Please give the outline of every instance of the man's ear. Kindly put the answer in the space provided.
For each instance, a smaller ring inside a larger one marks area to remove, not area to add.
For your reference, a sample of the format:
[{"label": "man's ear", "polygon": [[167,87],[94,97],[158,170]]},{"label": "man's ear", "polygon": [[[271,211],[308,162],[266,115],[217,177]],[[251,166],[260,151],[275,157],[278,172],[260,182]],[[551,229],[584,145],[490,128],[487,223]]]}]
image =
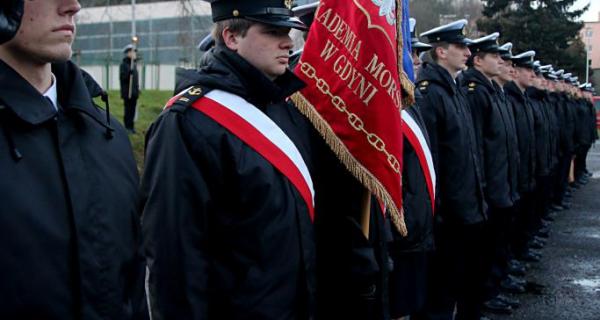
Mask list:
[{"label": "man's ear", "polygon": [[482,58],[478,55],[476,54],[472,57],[473,61],[473,66],[480,66]]},{"label": "man's ear", "polygon": [[447,50],[444,47],[440,46],[435,48],[437,56],[440,59],[444,59],[446,58],[446,54]]},{"label": "man's ear", "polygon": [[224,39],[224,44],[230,49],[234,51],[237,51],[238,47],[238,34],[235,33],[230,30],[229,27],[225,27],[222,33],[223,41]]}]

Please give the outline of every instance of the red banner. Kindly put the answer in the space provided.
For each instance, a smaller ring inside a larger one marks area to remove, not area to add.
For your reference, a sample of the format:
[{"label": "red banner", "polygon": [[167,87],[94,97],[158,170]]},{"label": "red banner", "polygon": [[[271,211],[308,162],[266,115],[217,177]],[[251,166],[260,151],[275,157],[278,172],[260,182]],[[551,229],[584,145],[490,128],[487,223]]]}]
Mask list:
[{"label": "red banner", "polygon": [[307,88],[292,97],[296,105],[311,121],[350,172],[385,205],[396,227],[402,234],[406,233],[402,212],[402,194],[401,190],[402,152],[401,112],[402,100],[400,76],[402,72],[401,54],[402,50],[401,13],[401,1],[393,0],[321,0],[308,36],[303,54],[295,72],[307,84]]}]

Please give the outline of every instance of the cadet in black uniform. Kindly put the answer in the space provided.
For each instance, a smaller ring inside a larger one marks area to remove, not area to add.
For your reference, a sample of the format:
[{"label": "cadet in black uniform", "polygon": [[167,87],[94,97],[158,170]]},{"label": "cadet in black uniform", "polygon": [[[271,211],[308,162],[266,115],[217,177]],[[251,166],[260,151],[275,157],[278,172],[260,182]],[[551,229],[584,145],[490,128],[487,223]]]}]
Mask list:
[{"label": "cadet in black uniform", "polygon": [[130,44],[123,49],[124,57],[120,65],[119,74],[121,99],[123,99],[124,107],[124,117],[123,119],[125,128],[127,129],[129,133],[135,133],[134,124],[138,98],[140,94],[139,83],[139,75],[137,67],[137,51],[135,47]]},{"label": "cadet in black uniform", "polygon": [[572,76],[572,73],[563,73],[560,82],[563,89],[563,101],[562,105],[564,116],[564,136],[562,137],[565,151],[565,162],[563,165],[561,175],[562,175],[561,184],[566,196],[570,197],[573,189],[570,185],[569,178],[571,166],[576,150],[576,114],[576,107],[573,98],[573,86],[569,83]]},{"label": "cadet in black uniform", "polygon": [[[137,210],[138,182],[137,168],[126,132],[117,121],[95,106],[81,70],[70,62],[75,26],[75,16],[81,8],[77,0],[25,0],[22,23],[16,36],[0,46],[0,231],[0,319],[142,319],[147,318],[144,295],[144,267],[139,245],[139,218]],[[15,16],[6,10],[7,1],[2,1],[0,15],[0,34],[6,34],[6,17]],[[12,33],[17,22],[13,21],[7,24]]]},{"label": "cadet in black uniform", "polygon": [[497,87],[492,78],[500,74],[500,67],[504,62],[500,55],[497,41],[499,33],[492,34],[475,40],[468,46],[473,54],[469,59],[468,63],[469,69],[463,73],[461,87],[467,98],[472,115],[484,174],[484,193],[488,208],[488,217],[486,237],[485,264],[481,272],[481,286],[487,278],[486,289],[483,298],[488,300],[485,305],[493,311],[511,312],[511,308],[498,299],[494,299],[499,295],[499,284],[507,274],[508,248],[507,230],[509,229],[515,201],[514,195],[511,191],[510,182],[509,136],[515,133],[510,131],[510,115],[501,104]]},{"label": "cadet in black uniform", "polygon": [[544,79],[540,69],[541,65],[539,61],[534,61],[534,72],[535,76],[532,82],[532,85],[527,88],[526,92],[530,100],[534,118],[534,127],[536,146],[536,167],[535,174],[536,184],[535,199],[536,207],[534,220],[532,221],[534,230],[541,228],[541,219],[547,215],[549,209],[551,196],[550,194],[552,162],[551,153],[551,121],[549,117],[549,109],[546,104],[547,102],[547,93],[543,84]]},{"label": "cadet in black uniform", "polygon": [[[390,275],[390,297],[391,317],[394,319],[421,312],[425,304],[427,290],[427,270],[429,266],[429,258],[434,248],[433,229],[434,214],[432,204],[431,195],[428,188],[425,170],[430,169],[423,167],[419,160],[419,154],[430,154],[428,135],[420,113],[419,106],[415,104],[405,109],[402,113],[404,124],[403,130],[410,129],[416,136],[420,136],[423,140],[419,144],[413,145],[414,139],[408,138],[411,133],[405,133],[403,145],[403,166],[402,183],[404,216],[408,232],[408,237],[401,237],[397,232],[393,232],[394,240],[390,246],[390,255],[394,263],[393,270]],[[420,53],[432,49],[430,45],[420,42],[415,33],[416,20],[411,17],[410,22],[412,54],[414,74],[418,73],[421,62],[419,58]],[[431,172],[432,178],[435,180],[435,172]],[[415,95],[420,95],[419,90],[415,90]]]},{"label": "cadet in black uniform", "polygon": [[553,206],[553,210],[558,211],[562,210],[569,205],[567,189],[569,172],[573,150],[572,147],[573,126],[569,119],[572,118],[569,113],[568,106],[568,96],[563,76],[565,73],[562,68],[554,73],[557,77],[555,99],[557,100],[555,108],[555,113],[557,116],[558,127],[559,127],[557,140],[558,150],[558,162],[554,187]]},{"label": "cadet in black uniform", "polygon": [[579,86],[577,103],[576,122],[577,120],[576,133],[576,137],[578,141],[579,149],[576,153],[574,167],[574,174],[575,182],[579,185],[584,185],[588,182],[588,178],[585,176],[586,170],[586,161],[587,155],[591,146],[594,141],[594,130],[591,130],[590,126],[593,107],[590,100],[586,98],[584,89],[589,85],[587,83]]},{"label": "cadet in black uniform", "polygon": [[520,200],[518,206],[518,210],[516,224],[518,230],[513,248],[513,252],[519,259],[538,260],[540,258],[527,251],[527,244],[531,236],[531,232],[529,229],[530,222],[535,209],[534,195],[535,185],[535,142],[534,119],[529,100],[525,92],[526,88],[530,86],[535,76],[533,72],[533,59],[535,55],[535,51],[528,51],[511,57],[514,69],[513,81],[507,83],[504,88],[509,102],[510,102],[514,112],[519,148],[520,161],[519,162],[519,186]]},{"label": "cadet in black uniform", "polygon": [[[543,76],[544,89],[546,93],[545,101],[548,117],[550,129],[550,144],[549,148],[550,156],[550,176],[548,188],[548,197],[546,200],[549,207],[548,213],[555,210],[552,208],[555,197],[556,184],[559,160],[558,140],[560,132],[559,119],[557,112],[558,99],[555,93],[556,89],[555,81],[558,79],[554,74],[552,65],[540,66],[542,78]],[[544,218],[547,219],[552,219],[549,215]]]},{"label": "cadet in black uniform", "polygon": [[431,30],[422,34],[434,48],[430,52],[434,62],[423,64],[417,79],[418,89],[421,95],[417,101],[429,135],[435,170],[438,180],[436,191],[435,239],[436,251],[433,261],[426,309],[427,317],[452,319],[456,302],[459,317],[473,318],[479,316],[479,300],[478,283],[476,275],[481,269],[481,247],[483,236],[483,225],[486,218],[487,205],[483,196],[482,174],[479,159],[477,144],[471,115],[465,98],[455,81],[457,75],[464,67],[471,53],[466,45],[470,42],[463,34],[467,20],[460,20]]},{"label": "cadet in black uniform", "polygon": [[[499,47],[502,60],[504,63],[500,65],[500,74],[495,78],[493,83],[497,85],[496,89],[501,106],[509,116],[506,123],[509,134],[508,137],[509,172],[509,182],[511,193],[511,197],[514,201],[513,214],[510,220],[511,227],[506,230],[507,234],[509,252],[508,273],[515,276],[523,276],[526,271],[525,267],[515,259],[512,249],[518,234],[514,227],[518,214],[518,209],[521,198],[519,191],[519,168],[520,162],[519,145],[517,135],[517,126],[512,105],[504,88],[509,82],[513,81],[514,68],[512,62],[512,43],[509,42]],[[513,308],[519,305],[514,301],[510,301],[504,295],[500,295],[501,300],[508,302]]]},{"label": "cadet in black uniform", "polygon": [[[211,2],[216,46],[206,65],[200,71],[192,70],[176,90],[183,92],[171,100],[168,107],[151,127],[147,135],[146,166],[142,184],[144,206],[143,229],[149,272],[150,303],[154,317],[168,319],[307,319],[314,315],[315,279],[315,257],[313,228],[311,224],[314,192],[307,162],[309,151],[289,114],[293,111],[283,100],[305,85],[287,69],[292,42],[288,34],[290,28],[305,29],[305,25],[293,16],[287,1],[266,0],[247,2],[223,0]],[[264,149],[252,140],[263,135],[261,141],[270,148]],[[290,159],[283,167],[280,155]],[[286,166],[298,174],[293,177]]]}]

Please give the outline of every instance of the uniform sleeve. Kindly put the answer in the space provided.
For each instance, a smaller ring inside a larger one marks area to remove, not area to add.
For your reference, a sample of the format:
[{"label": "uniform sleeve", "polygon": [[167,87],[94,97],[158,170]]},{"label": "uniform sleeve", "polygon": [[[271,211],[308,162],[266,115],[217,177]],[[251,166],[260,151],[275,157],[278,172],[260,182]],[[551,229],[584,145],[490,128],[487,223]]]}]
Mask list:
[{"label": "uniform sleeve", "polygon": [[[145,169],[142,181],[143,212],[142,227],[144,246],[149,272],[149,297],[153,319],[207,319],[208,292],[207,213],[211,197],[209,187],[205,178],[207,170],[212,169],[197,164],[190,150],[196,150],[198,146],[190,147],[182,131],[183,115],[173,112],[169,112],[160,117],[153,125],[147,135]],[[203,139],[196,139],[198,143],[202,143]]]},{"label": "uniform sleeve", "polygon": [[[443,102],[441,97],[434,92],[422,93],[423,94],[417,96],[417,104],[421,113],[429,137],[430,147],[434,164],[435,171],[439,177],[441,174],[439,163],[439,128],[442,124],[438,123],[438,119],[442,118],[443,109],[445,104]],[[439,187],[440,183],[437,183],[436,189],[436,194],[439,194]],[[436,197],[436,206],[439,206],[440,197]]]},{"label": "uniform sleeve", "polygon": [[129,74],[129,66],[125,63],[124,62],[120,64],[120,68],[119,72],[121,85],[123,85],[123,83],[127,82]]},{"label": "uniform sleeve", "polygon": [[[484,147],[485,140],[484,133],[484,126],[492,125],[493,124],[487,123],[491,112],[491,102],[480,89],[473,89],[476,91],[469,91],[470,89],[463,88],[464,94],[468,102],[470,112],[473,119],[476,143],[478,152],[479,162],[483,166],[485,166],[485,159],[486,155]],[[481,170],[482,178],[485,184],[486,179],[485,174],[487,170]]]}]

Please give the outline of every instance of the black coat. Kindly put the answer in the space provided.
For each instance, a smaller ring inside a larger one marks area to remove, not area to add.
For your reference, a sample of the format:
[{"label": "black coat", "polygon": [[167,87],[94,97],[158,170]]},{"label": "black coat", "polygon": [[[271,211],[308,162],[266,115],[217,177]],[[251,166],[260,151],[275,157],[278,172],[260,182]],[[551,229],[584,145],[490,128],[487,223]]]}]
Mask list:
[{"label": "black coat", "polygon": [[550,147],[551,159],[551,167],[553,170],[556,169],[558,164],[560,155],[559,146],[560,128],[559,121],[559,115],[557,112],[558,99],[555,92],[548,92],[546,98],[546,106],[548,113],[550,124],[550,139],[551,143]]},{"label": "black coat", "polygon": [[559,156],[563,157],[567,155],[573,151],[569,151],[570,147],[567,130],[568,132],[567,113],[566,107],[567,101],[567,96],[563,93],[557,92],[553,94],[556,100],[555,110],[556,118],[557,116],[558,132],[557,143]]},{"label": "black coat", "polygon": [[530,86],[527,90],[527,94],[532,108],[534,119],[534,124],[536,151],[536,176],[547,176],[550,174],[552,162],[551,155],[551,147],[552,143],[551,138],[551,123],[549,117],[549,111],[546,105],[546,92]]},{"label": "black coat", "polygon": [[[291,182],[270,163],[236,136],[204,114],[189,106],[193,101],[178,103],[161,114],[148,131],[146,143],[146,167],[142,181],[144,245],[150,272],[149,278],[150,298],[154,319],[307,319],[312,309],[315,286],[314,282],[315,266],[314,234],[306,204]],[[307,147],[289,115],[289,106],[282,100],[304,84],[289,72],[272,82],[233,51],[218,47],[202,71],[191,71],[184,82],[177,84],[177,91],[197,84],[205,94],[214,89],[221,89],[242,97],[253,104],[278,124],[296,145],[309,166]]]},{"label": "black coat", "polygon": [[590,130],[590,120],[591,116],[590,107],[590,103],[585,99],[577,99],[576,102],[576,131],[575,135],[576,135],[577,144],[581,146],[581,148],[587,149],[594,141],[594,134],[593,130]]},{"label": "black coat", "polygon": [[500,104],[505,123],[507,127],[508,135],[508,156],[509,182],[511,193],[511,199],[515,202],[520,199],[519,188],[519,178],[520,156],[516,122],[512,105],[508,99],[507,95],[503,88],[498,83],[493,82]]},{"label": "black coat", "polygon": [[[404,218],[408,232],[407,237],[402,237],[396,232],[394,232],[394,242],[389,249],[393,257],[395,253],[418,252],[424,252],[434,250],[433,233],[433,222],[434,214],[431,203],[431,200],[424,172],[416,152],[406,137],[404,137],[403,144],[402,192],[403,196],[403,200]],[[410,114],[422,131],[429,146],[429,139],[418,105],[414,105],[404,110]],[[416,97],[421,94],[416,90]]]},{"label": "black coat", "polygon": [[595,106],[594,105],[591,101],[587,101],[588,110],[589,114],[588,116],[590,135],[591,133],[591,143],[593,144],[598,138],[597,122],[596,117],[597,117],[596,112]]},{"label": "black coat", "polygon": [[514,112],[519,149],[520,160],[519,173],[519,192],[521,193],[534,191],[535,185],[535,178],[536,152],[534,120],[533,112],[526,94],[521,91],[514,82],[510,82],[505,85],[504,89],[508,99]]},{"label": "black coat", "polygon": [[[139,75],[137,67],[137,60],[132,65],[131,58],[125,57],[122,61],[120,65],[120,71],[119,75],[120,83],[120,93],[122,99],[136,99],[140,96],[139,81]],[[132,83],[130,84],[130,79],[132,79]],[[129,92],[131,87],[131,95]]]},{"label": "black coat", "polygon": [[142,317],[145,309],[143,260],[139,248],[139,218],[137,213],[138,175],[130,144],[124,129],[113,118],[108,125],[106,114],[94,105],[78,68],[69,62],[53,65],[52,70],[57,80],[59,111],[25,80],[6,64],[0,61],[0,169],[0,193],[2,197],[0,209],[0,250],[3,256],[0,262],[0,319],[130,319]]},{"label": "black coat", "polygon": [[573,99],[570,95],[563,93],[563,104],[562,104],[564,116],[564,121],[563,125],[565,126],[563,139],[565,154],[570,155],[574,154],[576,150],[577,146],[576,131],[576,113],[577,107]]},{"label": "black coat", "polygon": [[479,71],[472,67],[463,73],[461,88],[467,99],[474,123],[476,138],[483,167],[484,185],[484,193],[488,204],[496,208],[505,208],[510,207],[514,204],[509,181],[510,176],[509,169],[509,137],[510,133],[508,119],[506,112],[501,105],[493,82],[489,80]]},{"label": "black coat", "polygon": [[481,167],[472,118],[465,98],[447,71],[435,63],[425,63],[419,74],[417,87],[421,94],[417,101],[431,142],[431,150],[438,179],[436,205],[436,219],[461,224],[472,224],[481,222],[486,219],[487,204],[484,199]]}]

